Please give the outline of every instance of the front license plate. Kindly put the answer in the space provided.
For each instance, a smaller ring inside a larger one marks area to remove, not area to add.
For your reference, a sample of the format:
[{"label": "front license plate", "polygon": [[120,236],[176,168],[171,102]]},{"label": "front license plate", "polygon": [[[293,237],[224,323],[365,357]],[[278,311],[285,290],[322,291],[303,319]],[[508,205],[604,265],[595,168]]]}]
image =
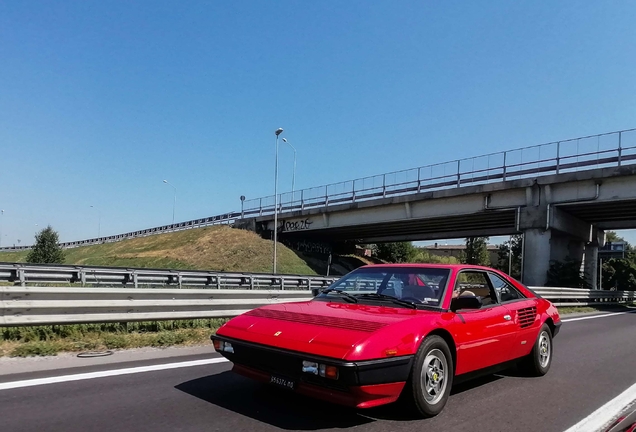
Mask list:
[{"label": "front license plate", "polygon": [[295,390],[295,381],[285,378],[273,375],[272,375],[270,379],[270,383],[275,385],[281,387],[291,390]]}]

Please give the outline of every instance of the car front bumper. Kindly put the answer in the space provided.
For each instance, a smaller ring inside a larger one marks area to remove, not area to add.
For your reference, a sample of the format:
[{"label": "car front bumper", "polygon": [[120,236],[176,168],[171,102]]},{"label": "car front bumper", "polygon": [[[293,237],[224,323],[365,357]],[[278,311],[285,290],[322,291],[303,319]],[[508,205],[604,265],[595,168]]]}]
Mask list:
[{"label": "car front bumper", "polygon": [[[273,381],[272,377],[284,379],[297,393],[342,405],[360,408],[368,408],[393,402],[397,400],[409,376],[413,359],[412,355],[354,362],[289,351],[277,348],[229,338],[213,334],[210,339],[231,343],[234,352],[217,351],[234,364],[233,371],[261,382],[269,383]],[[338,379],[329,379],[301,371],[303,360],[338,367]]]}]

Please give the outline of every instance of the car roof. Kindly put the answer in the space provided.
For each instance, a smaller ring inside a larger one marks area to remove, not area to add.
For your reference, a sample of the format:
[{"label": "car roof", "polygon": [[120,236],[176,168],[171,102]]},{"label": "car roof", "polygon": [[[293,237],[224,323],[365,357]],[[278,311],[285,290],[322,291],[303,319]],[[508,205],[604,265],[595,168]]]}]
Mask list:
[{"label": "car roof", "polygon": [[465,264],[445,264],[423,263],[390,263],[386,264],[373,264],[365,265],[358,268],[362,268],[431,268],[445,268],[458,271],[464,269],[475,269],[491,271],[497,271],[496,269],[489,267],[477,265]]}]

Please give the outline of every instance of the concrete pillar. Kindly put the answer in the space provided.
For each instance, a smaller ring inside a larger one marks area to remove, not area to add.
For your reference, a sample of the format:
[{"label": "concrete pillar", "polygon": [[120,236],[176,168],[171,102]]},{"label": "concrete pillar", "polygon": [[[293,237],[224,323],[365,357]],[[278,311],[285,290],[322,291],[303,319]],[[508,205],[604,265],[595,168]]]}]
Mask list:
[{"label": "concrete pillar", "polygon": [[585,245],[585,259],[584,266],[588,282],[592,289],[600,289],[599,282],[599,269],[598,248],[605,245],[605,234],[604,230],[593,227],[592,232],[591,241]]},{"label": "concrete pillar", "polygon": [[564,261],[568,258],[578,261],[584,261],[585,242],[579,238],[568,235],[552,229],[548,230],[535,228],[524,230],[523,274],[522,282],[530,286],[544,286],[547,280],[547,273],[550,267],[551,261]]},{"label": "concrete pillar", "polygon": [[547,273],[550,264],[551,246],[550,242],[551,232],[540,229],[527,229],[524,233],[522,282],[529,286],[544,286],[546,281]]},{"label": "concrete pillar", "polygon": [[546,283],[551,261],[564,261],[567,257],[580,262],[584,261],[585,246],[591,239],[591,225],[574,217],[558,208],[545,205],[536,205],[523,208],[519,215],[519,228],[524,232],[524,241],[522,282],[530,286],[542,286]]},{"label": "concrete pillar", "polygon": [[590,243],[585,246],[585,260],[584,264],[585,272],[587,277],[587,281],[590,285],[591,289],[598,289],[598,244]]}]

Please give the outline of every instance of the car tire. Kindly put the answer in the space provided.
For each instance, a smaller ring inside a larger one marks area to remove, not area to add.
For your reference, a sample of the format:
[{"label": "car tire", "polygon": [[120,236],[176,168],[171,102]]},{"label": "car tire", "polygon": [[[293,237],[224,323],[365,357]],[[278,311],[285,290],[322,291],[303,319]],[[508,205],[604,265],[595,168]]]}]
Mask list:
[{"label": "car tire", "polygon": [[410,375],[402,394],[404,403],[411,412],[421,418],[433,417],[440,413],[447,402],[452,386],[454,374],[454,368],[452,355],[447,343],[442,337],[434,335],[428,337],[423,341],[415,355]]},{"label": "car tire", "polygon": [[553,345],[552,332],[547,324],[543,324],[535,341],[535,343],[531,352],[528,356],[524,358],[520,364],[520,368],[523,373],[530,376],[544,376],[549,370],[552,362],[553,354]]}]

